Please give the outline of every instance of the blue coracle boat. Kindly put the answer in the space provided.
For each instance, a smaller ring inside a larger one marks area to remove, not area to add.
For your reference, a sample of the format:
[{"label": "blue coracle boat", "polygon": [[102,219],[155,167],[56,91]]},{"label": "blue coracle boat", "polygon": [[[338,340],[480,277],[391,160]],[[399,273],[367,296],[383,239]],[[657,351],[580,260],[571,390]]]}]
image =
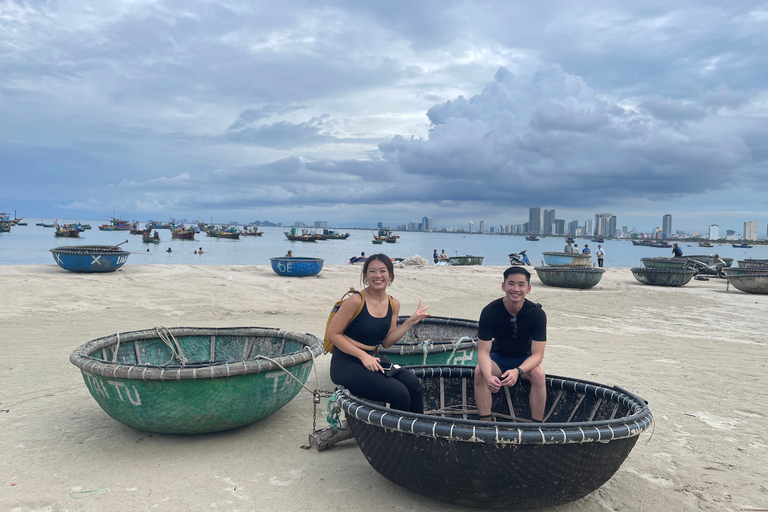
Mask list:
[{"label": "blue coracle boat", "polygon": [[83,245],[81,246],[64,246],[50,249],[57,264],[62,268],[70,271],[87,273],[106,272],[115,271],[125,264],[130,253],[116,246],[94,245]]},{"label": "blue coracle boat", "polygon": [[319,258],[305,257],[274,257],[270,258],[272,270],[279,275],[284,276],[295,276],[300,277],[317,275],[322,269],[324,260]]}]

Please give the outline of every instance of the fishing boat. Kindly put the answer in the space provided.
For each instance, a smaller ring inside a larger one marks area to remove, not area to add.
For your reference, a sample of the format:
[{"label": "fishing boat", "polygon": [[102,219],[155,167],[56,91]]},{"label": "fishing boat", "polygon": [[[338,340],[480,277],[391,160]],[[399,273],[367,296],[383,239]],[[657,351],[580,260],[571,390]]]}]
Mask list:
[{"label": "fishing boat", "polygon": [[189,240],[193,240],[196,233],[196,231],[190,228],[186,227],[183,224],[179,226],[173,225],[171,228],[171,233],[172,239]]},{"label": "fishing boat", "polygon": [[146,227],[143,228],[139,226],[139,224],[137,220],[136,222],[134,222],[129,231],[130,234],[139,235],[143,235],[147,229]]},{"label": "fishing boat", "polygon": [[560,252],[543,252],[542,254],[546,265],[562,267],[589,267],[592,265],[591,254],[584,254]]},{"label": "fishing boat", "polygon": [[629,455],[640,435],[651,426],[653,418],[645,400],[621,388],[578,379],[551,375],[546,378],[546,409],[543,423],[532,423],[529,405],[530,384],[526,381],[493,394],[493,422],[479,421],[474,396],[474,366],[411,366],[422,385],[424,414],[405,412],[363,399],[342,388],[333,395],[331,405],[344,412],[347,424],[366,459],[376,471],[389,480],[410,490],[440,500],[466,506],[515,510],[556,506],[577,500],[596,490],[612,477]]},{"label": "fishing boat", "polygon": [[321,270],[325,259],[309,257],[299,257],[287,256],[285,257],[276,257],[270,258],[271,266],[272,270],[279,275],[283,276],[302,277],[318,275]]},{"label": "fishing boat", "polygon": [[653,240],[644,239],[640,240],[631,240],[634,246],[652,247],[659,248],[670,248],[672,247],[668,242],[660,240]]},{"label": "fishing boat", "polygon": [[57,224],[55,223],[50,224],[46,223],[43,223],[42,226],[46,228],[55,228]]},{"label": "fishing boat", "polygon": [[[396,243],[399,236],[397,235],[393,235],[391,229],[383,227],[379,228],[377,232],[373,233],[373,240],[378,240],[382,242],[391,243]],[[378,241],[373,243],[379,243]]]},{"label": "fishing boat", "polygon": [[220,431],[251,424],[277,411],[294,398],[308,378],[315,358],[322,354],[322,342],[314,335],[257,327],[215,328],[159,328],[119,333],[89,341],[70,354],[70,361],[80,369],[87,389],[102,409],[116,421],[142,431],[172,434],[194,434]]},{"label": "fishing boat", "polygon": [[151,234],[151,230],[146,231],[142,236],[142,242],[145,243],[160,243],[159,232],[154,230],[154,234]]},{"label": "fishing boat", "polygon": [[656,257],[654,258],[641,258],[641,261],[644,267],[649,268],[664,268],[681,269],[685,268],[688,262],[687,258],[678,258]]},{"label": "fishing boat", "polygon": [[600,243],[604,243],[605,241],[603,237],[595,237],[590,239],[591,242]]},{"label": "fishing boat", "polygon": [[233,226],[227,227],[219,227],[209,230],[207,234],[214,237],[218,238],[233,239],[240,239],[241,231],[237,228]]},{"label": "fishing boat", "polygon": [[748,245],[745,241],[744,243],[738,244],[732,244],[732,247],[735,248],[751,248],[754,246],[750,245]]},{"label": "fishing boat", "polygon": [[565,241],[567,242],[565,243],[575,243],[575,239],[572,237],[567,237]]},{"label": "fishing boat", "polygon": [[264,232],[258,231],[258,227],[254,226],[253,228],[249,230],[247,226],[244,226],[244,228],[241,232],[242,237],[243,236],[262,236]]},{"label": "fishing boat", "polygon": [[57,264],[63,269],[75,272],[88,273],[98,273],[115,271],[122,267],[126,262],[130,252],[123,250],[118,246],[96,245],[83,245],[81,246],[62,246],[50,250]]},{"label": "fishing boat", "polygon": [[55,229],[54,236],[58,237],[73,238],[79,238],[81,230],[79,224],[57,224]]},{"label": "fishing boat", "polygon": [[135,228],[138,229],[138,222],[131,223],[126,220],[119,219],[112,216],[110,223],[99,226],[99,229],[103,231],[129,231]]},{"label": "fishing boat", "polygon": [[583,289],[591,288],[598,284],[605,272],[604,268],[565,266],[545,266],[541,267],[533,267],[542,283],[548,286],[559,287]]},{"label": "fishing boat", "polygon": [[4,212],[0,212],[0,232],[11,232],[12,223],[10,219],[10,215]]},{"label": "fishing boat", "polygon": [[478,265],[482,265],[485,256],[463,255],[465,256],[454,256],[448,257],[448,261],[449,265],[456,266]]},{"label": "fishing boat", "polygon": [[709,242],[699,241],[698,244],[699,248],[700,247],[710,248],[713,247],[713,244]]},{"label": "fishing boat", "polygon": [[753,271],[751,272],[747,271],[744,273],[738,272],[738,269],[726,269],[726,275],[729,285],[732,285],[739,290],[747,293],[756,294],[768,294],[768,268],[762,266],[762,270]]},{"label": "fishing boat", "polygon": [[[378,352],[393,362],[402,365],[422,365],[431,364],[468,365],[473,366],[477,364],[477,343],[479,326],[477,321],[444,317],[430,316],[411,327],[405,335],[393,345],[388,348],[379,347]],[[398,325],[405,323],[409,316],[399,316],[397,320]]]},{"label": "fishing boat", "polygon": [[299,235],[295,227],[292,227],[290,232],[284,232],[284,234],[288,240],[292,241],[311,242],[315,242],[319,239],[315,234],[310,233],[308,229],[302,229],[302,233]]},{"label": "fishing boat", "polygon": [[539,239],[537,236],[533,235],[529,235],[524,238],[528,241],[539,241]]},{"label": "fishing boat", "polygon": [[351,235],[348,233],[342,234],[336,231],[331,230],[327,229],[323,229],[323,235],[329,240],[346,240]]},{"label": "fishing boat", "polygon": [[659,268],[633,267],[631,271],[636,280],[643,284],[649,285],[677,287],[685,285],[696,275],[697,271],[693,269]]},{"label": "fishing boat", "polygon": [[372,241],[373,244],[380,245],[384,243],[384,240],[374,239]]}]

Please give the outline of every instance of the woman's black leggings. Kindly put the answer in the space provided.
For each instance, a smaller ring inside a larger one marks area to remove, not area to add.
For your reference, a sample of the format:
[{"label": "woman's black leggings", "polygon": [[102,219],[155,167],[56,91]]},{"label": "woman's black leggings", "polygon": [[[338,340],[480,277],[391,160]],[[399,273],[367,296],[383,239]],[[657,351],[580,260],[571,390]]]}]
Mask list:
[{"label": "woman's black leggings", "polygon": [[[382,372],[373,372],[367,369],[358,358],[345,353],[336,347],[332,356],[330,374],[333,382],[346,388],[353,394],[365,399],[389,403],[391,408],[416,413],[423,413],[422,384],[412,371],[405,369],[392,377],[386,377]],[[383,356],[379,356],[382,363],[387,365],[391,362]]]}]

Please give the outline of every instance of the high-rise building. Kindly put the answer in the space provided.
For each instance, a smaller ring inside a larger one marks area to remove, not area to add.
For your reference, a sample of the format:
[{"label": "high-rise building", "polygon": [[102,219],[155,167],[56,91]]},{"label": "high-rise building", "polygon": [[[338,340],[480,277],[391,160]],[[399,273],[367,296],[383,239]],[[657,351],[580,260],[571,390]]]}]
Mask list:
[{"label": "high-rise building", "polygon": [[744,240],[757,240],[757,231],[758,227],[757,225],[757,221],[749,221],[744,223]]},{"label": "high-rise building", "polygon": [[[595,223],[594,236],[615,236],[616,226],[616,220],[612,213],[604,213],[602,214],[595,214]],[[614,233],[611,235],[611,231]]]},{"label": "high-rise building", "polygon": [[564,235],[565,233],[565,220],[563,219],[555,219],[554,222],[553,227],[554,225],[554,230],[553,234],[560,235]]},{"label": "high-rise building", "polygon": [[479,231],[480,233],[484,233],[484,221],[481,220],[479,226]]},{"label": "high-rise building", "polygon": [[582,236],[590,236],[592,233],[592,221],[590,220],[586,220],[582,231]]},{"label": "high-rise building", "polygon": [[576,235],[577,230],[579,226],[577,220],[572,220],[574,221],[569,222],[567,226],[567,233],[565,234],[572,236]]},{"label": "high-rise building", "polygon": [[471,234],[474,230],[474,223],[475,222],[471,221],[469,223],[469,231]]},{"label": "high-rise building", "polygon": [[713,224],[709,226],[709,237],[707,237],[711,240],[716,240],[720,238],[719,233],[719,225],[717,224]]},{"label": "high-rise building", "polygon": [[530,207],[529,212],[528,233],[535,234],[541,234],[541,207]]},{"label": "high-rise building", "polygon": [[669,238],[672,234],[672,214],[666,214],[663,216],[662,227],[662,235],[661,233],[662,238]]},{"label": "high-rise building", "polygon": [[555,209],[544,209],[543,214],[543,218],[542,233],[546,235],[553,234],[553,228],[555,221]]},{"label": "high-rise building", "polygon": [[434,226],[433,225],[433,218],[424,216],[422,219],[422,229],[425,231],[432,231]]},{"label": "high-rise building", "polygon": [[613,238],[617,238],[617,217],[612,214],[608,222],[607,231],[606,236]]}]

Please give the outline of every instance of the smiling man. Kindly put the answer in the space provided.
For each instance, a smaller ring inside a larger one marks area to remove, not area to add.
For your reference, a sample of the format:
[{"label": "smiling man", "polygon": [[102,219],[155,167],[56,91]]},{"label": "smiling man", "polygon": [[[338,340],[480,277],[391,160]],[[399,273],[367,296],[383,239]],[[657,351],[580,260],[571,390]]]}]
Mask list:
[{"label": "smiling man", "polygon": [[504,297],[494,300],[483,309],[479,321],[478,364],[475,370],[474,391],[480,420],[491,420],[492,393],[498,392],[502,386],[514,386],[521,378],[530,381],[531,389],[529,400],[533,420],[539,422],[543,421],[546,399],[545,374],[542,364],[546,342],[546,314],[538,305],[525,298],[531,290],[529,272],[522,267],[512,266],[505,271],[502,286]]}]

